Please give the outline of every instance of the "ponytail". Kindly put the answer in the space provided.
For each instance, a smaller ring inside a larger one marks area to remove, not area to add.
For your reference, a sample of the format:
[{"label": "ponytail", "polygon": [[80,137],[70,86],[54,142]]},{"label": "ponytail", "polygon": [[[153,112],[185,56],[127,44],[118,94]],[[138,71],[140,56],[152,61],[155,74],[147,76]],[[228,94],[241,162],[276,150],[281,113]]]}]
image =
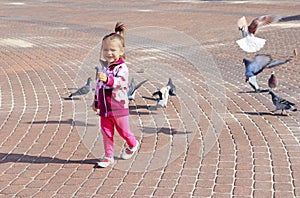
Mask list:
[{"label": "ponytail", "polygon": [[122,37],[121,41],[124,48],[125,46],[126,35],[125,30],[125,25],[123,23],[119,22],[117,22],[115,26],[115,34],[117,34],[121,36]]}]

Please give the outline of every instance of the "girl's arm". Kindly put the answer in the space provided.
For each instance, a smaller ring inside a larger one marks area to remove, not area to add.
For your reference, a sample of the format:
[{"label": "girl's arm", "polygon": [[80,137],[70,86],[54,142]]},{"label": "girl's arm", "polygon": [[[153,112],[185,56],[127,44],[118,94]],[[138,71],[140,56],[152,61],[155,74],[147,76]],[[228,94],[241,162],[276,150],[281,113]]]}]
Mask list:
[{"label": "girl's arm", "polygon": [[111,87],[119,89],[120,88],[129,86],[128,85],[128,69],[127,67],[123,65],[124,66],[120,66],[117,71],[115,76],[108,76],[107,79],[106,85]]}]

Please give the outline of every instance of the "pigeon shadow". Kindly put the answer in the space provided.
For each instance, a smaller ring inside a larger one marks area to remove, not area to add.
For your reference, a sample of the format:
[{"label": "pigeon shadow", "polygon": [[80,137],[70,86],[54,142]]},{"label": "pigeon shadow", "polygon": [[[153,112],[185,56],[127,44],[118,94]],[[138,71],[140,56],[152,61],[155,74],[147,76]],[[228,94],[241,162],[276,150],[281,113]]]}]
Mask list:
[{"label": "pigeon shadow", "polygon": [[147,109],[150,107],[147,105],[131,105],[130,107],[129,105],[129,110],[140,109]]},{"label": "pigeon shadow", "polygon": [[275,116],[288,116],[285,114],[278,113],[264,112],[238,112],[240,113],[256,116],[262,116],[266,115]]},{"label": "pigeon shadow", "polygon": [[300,20],[300,15],[295,15],[291,16],[285,17],[280,20],[282,22],[295,21]]},{"label": "pigeon shadow", "polygon": [[[149,115],[149,112],[141,112],[133,111],[129,111],[129,114],[132,115]],[[152,114],[153,114],[153,113],[152,112]]]},{"label": "pigeon shadow", "polygon": [[144,110],[142,109],[150,110],[151,107],[147,105],[137,105],[135,106],[129,106],[129,113],[132,115],[149,115],[149,111],[145,112],[146,111],[136,111],[140,109]]},{"label": "pigeon shadow", "polygon": [[71,101],[76,100],[80,100],[80,98],[76,97],[70,98],[72,97],[65,97],[62,99]]},{"label": "pigeon shadow", "polygon": [[27,122],[25,123],[30,124],[67,124],[77,126],[96,126],[96,124],[90,124],[80,121],[74,121],[73,119],[70,119],[66,120],[50,120],[46,121],[46,120],[41,121]]},{"label": "pigeon shadow", "polygon": [[157,133],[155,134],[161,133],[169,135],[181,135],[190,134],[191,132],[178,131],[172,128],[163,127],[161,128],[148,127],[144,127],[140,129],[143,131],[141,132],[149,134],[153,134]]},{"label": "pigeon shadow", "polygon": [[237,93],[265,93],[269,92],[269,89],[263,89],[265,90],[255,91],[241,91]]},{"label": "pigeon shadow", "polygon": [[148,100],[157,101],[158,99],[152,97],[143,96],[141,97]]},{"label": "pigeon shadow", "polygon": [[0,153],[0,164],[3,163],[15,162],[16,163],[23,163],[42,164],[50,164],[48,163],[57,164],[94,164],[98,162],[100,160],[96,159],[92,159],[78,160],[69,160],[52,157],[40,156],[36,156],[24,154],[8,153]]}]

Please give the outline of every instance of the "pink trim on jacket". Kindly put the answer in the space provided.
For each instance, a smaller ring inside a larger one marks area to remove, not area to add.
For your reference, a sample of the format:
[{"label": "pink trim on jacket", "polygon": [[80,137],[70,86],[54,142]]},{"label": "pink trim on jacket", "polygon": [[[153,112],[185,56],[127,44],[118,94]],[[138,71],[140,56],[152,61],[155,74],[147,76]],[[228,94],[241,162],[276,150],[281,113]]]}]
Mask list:
[{"label": "pink trim on jacket", "polygon": [[102,67],[99,72],[104,72],[107,74],[108,80],[106,83],[99,81],[97,82],[95,92],[95,100],[98,104],[98,107],[100,111],[100,116],[108,117],[111,116],[124,116],[129,115],[128,99],[127,95],[128,87],[128,69],[123,59],[119,59],[119,60],[111,64],[106,67]]}]

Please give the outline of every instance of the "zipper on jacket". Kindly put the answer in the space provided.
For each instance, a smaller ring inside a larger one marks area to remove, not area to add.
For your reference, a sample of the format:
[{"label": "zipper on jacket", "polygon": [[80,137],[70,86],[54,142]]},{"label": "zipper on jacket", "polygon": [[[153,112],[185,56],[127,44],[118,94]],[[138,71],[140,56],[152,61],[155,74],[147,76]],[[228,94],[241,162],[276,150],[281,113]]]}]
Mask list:
[{"label": "zipper on jacket", "polygon": [[106,100],[105,90],[105,86],[103,85],[102,84],[103,88],[103,97],[105,109],[105,117],[108,117],[108,112]]}]

